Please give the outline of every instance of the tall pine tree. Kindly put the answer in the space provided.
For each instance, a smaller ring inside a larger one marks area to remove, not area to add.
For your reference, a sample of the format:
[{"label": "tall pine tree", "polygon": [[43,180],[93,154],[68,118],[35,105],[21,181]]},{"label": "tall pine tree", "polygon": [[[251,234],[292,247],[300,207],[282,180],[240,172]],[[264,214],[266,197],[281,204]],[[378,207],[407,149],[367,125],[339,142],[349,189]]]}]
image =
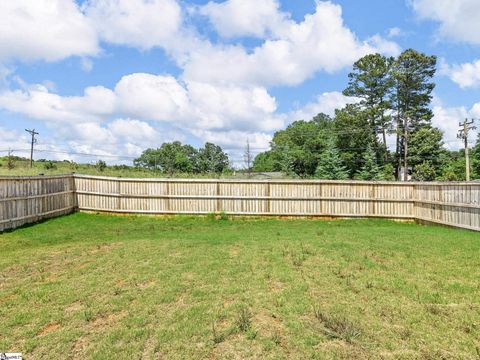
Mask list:
[{"label": "tall pine tree", "polygon": [[356,175],[355,178],[359,180],[369,180],[367,181],[376,180],[384,180],[384,175],[382,169],[378,164],[375,152],[373,148],[369,147],[365,153],[363,161],[363,165],[360,170]]},{"label": "tall pine tree", "polygon": [[384,162],[388,162],[387,134],[392,128],[392,119],[389,110],[391,107],[391,93],[394,83],[391,74],[391,69],[394,59],[385,57],[379,54],[371,54],[363,57],[356,62],[353,66],[353,70],[349,75],[349,82],[348,87],[343,91],[344,95],[357,97],[361,99],[359,103],[369,122],[370,129],[373,135],[375,150],[378,148],[378,140],[377,136],[381,135],[382,141],[380,150],[383,156]]},{"label": "tall pine tree", "polygon": [[315,177],[319,179],[332,180],[344,180],[348,179],[348,172],[346,168],[343,163],[338,150],[335,146],[334,142],[330,140],[325,151],[321,154],[318,165],[315,172]]},{"label": "tall pine tree", "polygon": [[[426,125],[430,125],[433,115],[430,105],[432,97],[432,92],[435,86],[432,80],[436,70],[436,57],[423,54],[411,49],[403,52],[395,61],[392,68],[392,75],[395,84],[392,98],[392,102],[395,113],[397,136],[396,152],[397,160],[397,175],[402,167],[408,167],[408,149],[410,136],[421,128]],[[408,172],[406,168],[404,172],[405,178]]]}]

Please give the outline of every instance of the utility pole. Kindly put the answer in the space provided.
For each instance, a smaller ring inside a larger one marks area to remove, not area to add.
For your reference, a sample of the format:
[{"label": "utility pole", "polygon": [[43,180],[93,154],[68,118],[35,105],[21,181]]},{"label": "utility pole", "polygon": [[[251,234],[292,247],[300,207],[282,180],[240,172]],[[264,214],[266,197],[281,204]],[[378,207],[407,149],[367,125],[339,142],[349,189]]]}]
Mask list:
[{"label": "utility pole", "polygon": [[36,142],[35,136],[40,134],[34,130],[36,129],[28,130],[30,129],[25,129],[25,131],[31,134],[31,145],[30,162],[30,168],[34,167],[33,166],[33,157],[34,145]]},{"label": "utility pole", "polygon": [[404,122],[404,170],[404,177],[403,181],[408,181],[408,135],[408,131],[409,121],[407,117],[405,117]]},{"label": "utility pole", "polygon": [[470,181],[470,161],[469,157],[468,138],[469,131],[477,128],[473,125],[474,123],[474,118],[470,121],[466,118],[463,123],[461,122],[459,123],[460,129],[457,134],[457,138],[464,140],[465,153],[466,167],[466,181]]}]

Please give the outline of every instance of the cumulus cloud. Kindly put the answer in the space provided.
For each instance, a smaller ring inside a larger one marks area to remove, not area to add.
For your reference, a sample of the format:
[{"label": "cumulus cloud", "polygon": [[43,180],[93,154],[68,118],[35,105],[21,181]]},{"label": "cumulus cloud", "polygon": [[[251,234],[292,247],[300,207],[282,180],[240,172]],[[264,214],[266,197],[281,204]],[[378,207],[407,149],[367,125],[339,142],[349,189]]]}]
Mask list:
[{"label": "cumulus cloud", "polygon": [[7,90],[0,92],[0,107],[9,111],[24,114],[31,118],[42,120],[49,122],[64,122],[79,123],[101,121],[103,117],[110,115],[115,110],[115,98],[112,91],[102,86],[90,87],[85,89],[83,96],[75,96],[65,97],[51,92],[43,85],[38,84],[28,87],[27,89]]},{"label": "cumulus cloud", "polygon": [[[43,85],[32,85],[25,88],[0,92],[0,108],[25,115],[33,119],[39,119],[64,129],[72,129],[76,137],[84,140],[88,138],[101,143],[108,143],[114,140],[111,136],[122,137],[128,141],[140,143],[149,138],[146,133],[154,134],[150,125],[137,121],[161,121],[183,131],[198,135],[203,131],[215,132],[227,130],[249,132],[270,131],[283,127],[285,116],[276,112],[277,108],[276,101],[263,87],[251,86],[217,85],[194,82],[180,82],[171,76],[140,73],[134,73],[121,78],[112,90],[101,86],[86,88],[82,96],[62,96],[50,91]],[[136,135],[125,138],[129,128],[137,126]],[[106,127],[102,125],[117,118],[125,119],[115,121]]]},{"label": "cumulus cloud", "polygon": [[289,14],[279,11],[280,5],[277,0],[229,0],[219,3],[211,1],[205,5],[199,8],[199,13],[208,17],[217,32],[222,36],[227,38],[234,37],[250,36],[260,38],[277,34],[282,28],[294,24],[289,21]]},{"label": "cumulus cloud", "polygon": [[411,4],[413,8],[420,18],[433,20],[440,23],[439,31],[440,35],[453,39],[475,44],[480,44],[480,24],[478,20],[480,17],[480,2],[477,0],[410,0]]},{"label": "cumulus cloud", "polygon": [[[451,107],[445,106],[443,102],[439,98],[435,96],[433,100],[433,109],[434,116],[432,120],[433,125],[441,129],[444,133],[444,137],[446,148],[455,149],[463,146],[462,142],[456,137],[459,129],[459,122],[463,121],[465,118],[469,118],[475,115],[477,105],[474,105],[470,110],[463,106],[461,107]],[[474,141],[474,137],[472,132],[472,141]]]},{"label": "cumulus cloud", "polygon": [[87,0],[83,7],[86,16],[91,20],[96,30],[103,41],[114,44],[131,46],[144,50],[157,46],[158,47],[167,46],[174,40],[174,36],[178,33],[182,21],[181,8],[175,0]]},{"label": "cumulus cloud", "polygon": [[441,65],[441,72],[446,75],[450,77],[450,79],[460,86],[461,88],[478,87],[480,86],[480,59],[473,62],[450,66],[445,64]]},{"label": "cumulus cloud", "polygon": [[170,76],[157,75],[142,73],[135,73],[122,77],[115,87],[115,92],[118,102],[119,111],[133,117],[163,121],[174,121],[185,117],[189,106],[189,101],[187,91],[174,77]]},{"label": "cumulus cloud", "polygon": [[[268,91],[268,86],[297,85],[321,71],[331,73],[350,65],[360,57],[368,53],[378,52],[393,55],[400,51],[397,44],[378,35],[360,39],[344,24],[341,7],[328,1],[317,1],[315,11],[298,22],[292,20],[290,14],[281,11],[278,0],[229,0],[219,3],[212,1],[203,6],[197,6],[193,16],[206,15],[220,36],[218,43],[203,37],[187,21],[177,0],[87,0],[80,6],[73,0],[0,1],[0,63],[7,59],[58,61],[71,56],[78,56],[80,67],[87,72],[93,69],[95,56],[101,53],[99,42],[132,47],[143,51],[160,47],[177,62],[181,75],[135,73],[123,76],[113,88],[101,86],[88,86],[80,96],[63,96],[47,83],[33,85],[21,84],[16,90],[0,86],[0,108],[43,121],[69,142],[71,148],[79,152],[95,152],[95,144],[101,143],[113,154],[121,152],[132,154],[151,144],[166,140],[164,131],[161,137],[157,128],[164,126],[181,134],[188,133],[207,141],[235,148],[244,147],[247,137],[254,148],[267,148],[272,133],[296,117],[310,118],[320,112],[329,113],[351,101],[338,92],[321,94],[316,101],[290,113],[278,113],[276,100]],[[241,43],[222,42],[222,38],[251,37],[261,39],[260,45],[249,49]]]},{"label": "cumulus cloud", "polygon": [[[316,9],[313,14],[307,14],[302,22],[296,23],[285,19],[281,28],[272,30],[276,36],[272,39],[268,39],[261,45],[255,48],[250,52],[240,45],[215,45],[203,46],[190,54],[187,62],[182,65],[184,72],[184,78],[192,81],[223,83],[227,82],[257,84],[265,86],[272,85],[298,85],[319,71],[324,71],[331,73],[351,64],[365,54],[380,51],[395,52],[399,49],[394,43],[376,36],[361,42],[353,32],[344,25],[341,7],[330,2],[317,2]],[[264,26],[254,32],[265,32]],[[226,17],[224,21],[233,22],[235,21]],[[224,6],[232,6],[231,2]]]},{"label": "cumulus cloud", "polygon": [[299,120],[309,120],[319,113],[323,113],[334,117],[336,109],[340,109],[344,107],[348,104],[357,102],[358,100],[356,98],[344,96],[341,92],[326,92],[321,94],[317,97],[316,101],[307,104],[301,108],[291,112],[289,117],[292,121]]},{"label": "cumulus cloud", "polygon": [[41,60],[50,61],[57,61],[72,56],[85,56],[94,55],[99,52],[96,32],[91,21],[83,14],[73,0],[17,0],[13,1],[0,1],[0,61],[16,59],[31,61]]}]

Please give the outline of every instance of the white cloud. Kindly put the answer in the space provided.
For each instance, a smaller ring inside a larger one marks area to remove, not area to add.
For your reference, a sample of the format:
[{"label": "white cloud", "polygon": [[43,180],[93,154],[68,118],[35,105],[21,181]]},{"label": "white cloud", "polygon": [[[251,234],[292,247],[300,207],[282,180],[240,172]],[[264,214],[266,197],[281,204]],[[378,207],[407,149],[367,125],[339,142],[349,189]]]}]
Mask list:
[{"label": "white cloud", "polygon": [[480,44],[480,23],[478,20],[480,17],[480,2],[477,0],[410,0],[413,8],[421,19],[430,19],[440,23],[439,31],[441,35],[456,40],[463,41],[474,44]]},{"label": "white cloud", "polygon": [[122,141],[133,144],[153,144],[159,141],[162,137],[149,123],[133,119],[117,119],[112,122],[108,124],[108,128],[116,139]]},{"label": "white cloud", "polygon": [[171,76],[166,76],[141,73],[135,73],[122,77],[115,87],[115,93],[117,97],[119,106],[119,111],[131,117],[164,121],[174,121],[185,117],[188,111],[189,103],[188,95],[186,89],[178,83],[176,79]]},{"label": "white cloud", "polygon": [[283,126],[283,117],[275,115],[277,105],[275,99],[269,95],[266,89],[262,87],[242,87],[230,85],[216,85],[194,82],[190,82],[188,86],[189,95],[192,103],[192,119],[196,119],[196,124],[190,124],[193,126],[202,129],[237,129],[244,130],[248,129],[269,130],[276,129]]},{"label": "white cloud", "polygon": [[[298,85],[319,71],[325,71],[331,73],[351,64],[365,54],[380,51],[395,52],[399,50],[397,45],[376,35],[362,42],[343,23],[341,7],[330,2],[317,2],[315,14],[307,14],[302,22],[298,23],[287,21],[282,24],[281,30],[275,29],[276,35],[275,39],[268,39],[261,45],[248,52],[243,46],[235,45],[205,45],[191,52],[188,59],[182,66],[184,70],[184,78],[190,81],[224,83],[271,85]],[[226,18],[225,21],[234,21]]]},{"label": "white cloud", "polygon": [[340,109],[344,107],[348,104],[357,102],[357,98],[348,97],[339,92],[325,92],[317,97],[316,101],[311,103],[307,104],[301,108],[291,112],[289,117],[292,121],[299,120],[304,120],[308,121],[318,114],[323,113],[333,117],[336,109]]},{"label": "white cloud", "polygon": [[126,45],[146,50],[156,46],[161,47],[170,44],[179,30],[182,20],[181,9],[178,3],[174,0],[87,0],[83,8],[86,15],[93,21],[94,25],[100,36],[106,42],[121,45]]},{"label": "white cloud", "polygon": [[283,27],[289,26],[289,15],[280,11],[280,3],[276,0],[229,0],[219,3],[211,1],[205,5],[199,8],[199,13],[203,15],[208,16],[216,31],[222,36],[227,38],[232,37],[251,36],[260,38],[264,38],[270,34],[275,34]]},{"label": "white cloud", "polygon": [[101,121],[104,117],[113,113],[115,106],[115,98],[113,92],[106,88],[99,86],[86,88],[82,96],[63,97],[57,94],[52,93],[43,85],[36,84],[25,90],[8,90],[0,93],[0,107],[13,112],[25,114],[31,118],[42,120],[49,122],[64,122],[79,123]]},{"label": "white cloud", "polygon": [[[446,107],[438,97],[434,97],[433,102],[433,110],[434,116],[432,120],[433,125],[441,129],[444,133],[444,139],[446,147],[452,149],[457,149],[463,146],[462,142],[456,137],[459,129],[459,122],[462,122],[465,118],[469,118],[475,115],[476,104],[469,110],[465,107]],[[473,132],[472,134],[472,142],[474,139]]]},{"label": "white cloud", "polygon": [[470,63],[466,63],[459,65],[455,65],[451,66],[444,64],[441,67],[441,73],[442,73],[450,77],[452,81],[459,85],[461,88],[478,87],[480,86],[480,59]]},{"label": "white cloud", "polygon": [[[33,119],[39,119],[55,126],[57,131],[65,129],[84,141],[89,138],[98,143],[107,143],[120,137],[129,142],[141,143],[147,140],[152,129],[151,125],[137,121],[161,121],[167,123],[172,127],[195,135],[205,131],[231,131],[252,132],[271,131],[284,126],[285,116],[276,112],[276,101],[264,87],[224,85],[215,85],[195,82],[181,83],[171,76],[136,73],[122,77],[113,90],[99,86],[86,88],[83,95],[66,97],[53,93],[42,85],[28,86],[24,89],[0,91],[0,108],[25,115]],[[125,136],[131,127],[136,127],[135,135]],[[116,120],[106,127],[102,125],[119,117],[125,120]]]},{"label": "white cloud", "polygon": [[387,35],[390,38],[398,37],[404,34],[402,30],[398,27],[393,27],[389,29],[388,28]]},{"label": "white cloud", "polygon": [[386,39],[377,34],[367,39],[367,41],[366,42],[371,46],[376,49],[377,52],[384,54],[388,56],[397,56],[401,53],[401,49],[399,45],[396,43],[392,41]]},{"label": "white cloud", "polygon": [[82,70],[86,72],[90,72],[93,68],[93,62],[90,58],[82,57],[80,61],[80,66]]},{"label": "white cloud", "polygon": [[0,1],[0,60],[7,60],[18,59],[28,61],[42,60],[49,61],[56,61],[72,56],[81,56],[94,55],[98,53],[97,36],[91,22],[81,12],[73,0],[13,0]]}]

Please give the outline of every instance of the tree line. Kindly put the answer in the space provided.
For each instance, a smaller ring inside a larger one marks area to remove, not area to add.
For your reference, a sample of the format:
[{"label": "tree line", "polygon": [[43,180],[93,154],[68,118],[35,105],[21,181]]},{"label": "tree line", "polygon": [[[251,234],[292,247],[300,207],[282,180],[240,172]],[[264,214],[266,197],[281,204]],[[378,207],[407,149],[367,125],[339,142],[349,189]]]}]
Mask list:
[{"label": "tree line", "polygon": [[[465,160],[462,151],[450,151],[445,148],[442,131],[432,125],[433,113],[431,109],[432,92],[435,87],[433,80],[436,70],[437,58],[409,49],[394,58],[376,54],[367,55],[358,60],[353,66],[344,95],[356,98],[357,102],[336,110],[334,118],[324,114],[319,114],[309,121],[296,121],[283,130],[276,132],[271,142],[271,150],[258,154],[253,163],[253,171],[281,171],[303,177],[313,177],[321,179],[406,180],[410,169],[415,180],[425,181],[440,180],[450,181],[465,180]],[[480,137],[472,152],[473,177],[480,178]],[[391,151],[386,139],[394,137],[395,147]]]},{"label": "tree line", "polygon": [[228,169],[230,164],[228,156],[220,146],[207,142],[203,147],[197,149],[189,145],[185,145],[178,141],[168,143],[164,143],[158,149],[150,148],[145,150],[138,158],[134,160],[134,165],[138,167],[142,167],[172,175],[176,173],[221,173]]}]

